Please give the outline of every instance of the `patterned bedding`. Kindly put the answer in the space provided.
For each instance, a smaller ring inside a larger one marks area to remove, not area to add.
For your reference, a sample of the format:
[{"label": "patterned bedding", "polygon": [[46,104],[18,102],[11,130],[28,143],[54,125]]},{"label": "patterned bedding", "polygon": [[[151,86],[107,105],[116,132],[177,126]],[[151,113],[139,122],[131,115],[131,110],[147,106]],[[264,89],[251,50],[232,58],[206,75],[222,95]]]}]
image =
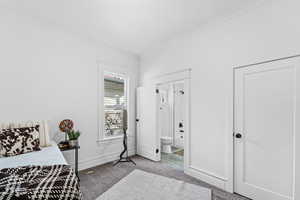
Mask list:
[{"label": "patterned bedding", "polygon": [[78,179],[73,170],[70,166],[64,165],[53,165],[49,166],[28,166],[13,168],[6,168],[0,170],[0,200],[57,200],[82,200],[82,195],[79,188],[79,183]]}]

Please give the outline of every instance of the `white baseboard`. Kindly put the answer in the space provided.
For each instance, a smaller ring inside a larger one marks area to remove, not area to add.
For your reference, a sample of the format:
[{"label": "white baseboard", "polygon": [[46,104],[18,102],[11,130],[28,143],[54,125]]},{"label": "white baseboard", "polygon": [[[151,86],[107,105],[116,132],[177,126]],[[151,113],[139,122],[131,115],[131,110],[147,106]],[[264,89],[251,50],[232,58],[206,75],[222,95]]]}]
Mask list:
[{"label": "white baseboard", "polygon": [[184,172],[189,175],[198,179],[202,181],[212,185],[221,189],[226,190],[227,179],[213,174],[209,172],[204,171],[191,166],[189,166]]},{"label": "white baseboard", "polygon": [[[110,162],[111,162],[118,159],[120,154],[120,152],[115,152],[113,153],[108,154],[97,156],[99,157],[95,157],[84,160],[79,161],[78,165],[79,171],[82,170],[94,167],[100,165]],[[135,149],[129,149],[128,153],[130,157],[131,156],[136,154]],[[74,163],[70,163],[70,165],[74,165]]]},{"label": "white baseboard", "polygon": [[[188,175],[189,175],[207,183],[219,188],[225,190],[227,189],[226,184],[227,186],[227,179],[223,177],[221,177],[211,173],[212,172],[207,172],[205,171],[192,166],[189,166],[184,172]],[[103,155],[97,156],[99,157],[90,158],[85,160],[81,160],[79,163],[79,170],[82,170],[90,168],[110,162],[111,162],[118,159],[120,154],[120,152],[114,152],[114,153]],[[129,156],[135,155],[136,153],[135,149],[129,149]],[[70,163],[70,165],[74,165],[74,163]]]}]

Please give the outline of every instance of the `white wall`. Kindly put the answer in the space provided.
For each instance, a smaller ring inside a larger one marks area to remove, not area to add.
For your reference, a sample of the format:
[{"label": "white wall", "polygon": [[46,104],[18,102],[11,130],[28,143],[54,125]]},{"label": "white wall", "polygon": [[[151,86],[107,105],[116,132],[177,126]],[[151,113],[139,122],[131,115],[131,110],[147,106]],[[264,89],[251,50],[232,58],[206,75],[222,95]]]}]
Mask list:
[{"label": "white wall", "polygon": [[192,68],[191,89],[191,154],[190,172],[194,175],[220,187],[232,191],[232,148],[228,145],[232,137],[232,103],[233,67],[289,56],[300,54],[300,28],[299,24],[300,14],[299,10],[300,1],[294,0],[273,0],[263,2],[250,10],[241,12],[228,18],[211,23],[193,32],[178,36],[145,52],[141,59],[141,85],[151,81],[152,77],[161,74],[188,68]]},{"label": "white wall", "polygon": [[[127,72],[130,77],[132,90],[130,95],[131,101],[131,126],[135,126],[134,118],[135,110],[135,89],[137,82],[138,60],[137,56],[98,44],[67,32],[46,21],[40,21],[30,17],[17,14],[12,11],[7,11],[1,10],[0,15],[0,88],[1,93],[0,108],[1,113],[0,117],[0,121],[42,119],[46,119],[50,121],[50,127],[53,137],[58,141],[58,122],[66,118],[71,118],[75,123],[76,128],[83,132],[80,141],[81,147],[79,157],[80,168],[87,168],[117,158],[122,148],[121,139],[98,143],[98,118],[97,63],[103,62],[109,66],[116,66],[120,67]],[[131,153],[135,152],[134,138],[131,137],[129,143],[129,149]],[[71,164],[73,161],[72,156],[72,152],[65,154]]]},{"label": "white wall", "polygon": [[[160,136],[163,137],[173,137],[172,132],[172,114],[171,110],[172,96],[171,96],[172,91],[169,84],[163,84],[165,85],[160,85],[159,88],[160,94],[159,92],[160,97],[159,112],[159,118],[160,124],[159,122]],[[163,97],[165,102],[162,102],[162,99]]]}]

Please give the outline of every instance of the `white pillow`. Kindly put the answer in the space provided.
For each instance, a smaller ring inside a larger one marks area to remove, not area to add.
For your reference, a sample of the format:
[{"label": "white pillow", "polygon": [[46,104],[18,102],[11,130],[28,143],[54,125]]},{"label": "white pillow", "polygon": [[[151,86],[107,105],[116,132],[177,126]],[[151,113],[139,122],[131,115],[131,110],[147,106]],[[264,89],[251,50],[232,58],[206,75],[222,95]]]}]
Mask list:
[{"label": "white pillow", "polygon": [[34,121],[20,122],[16,122],[0,123],[0,129],[14,128],[29,127],[38,125],[40,126],[39,130],[39,134],[40,146],[43,147],[51,146],[52,145],[50,139],[49,133],[49,129],[48,124],[46,120],[42,120],[44,121]]}]

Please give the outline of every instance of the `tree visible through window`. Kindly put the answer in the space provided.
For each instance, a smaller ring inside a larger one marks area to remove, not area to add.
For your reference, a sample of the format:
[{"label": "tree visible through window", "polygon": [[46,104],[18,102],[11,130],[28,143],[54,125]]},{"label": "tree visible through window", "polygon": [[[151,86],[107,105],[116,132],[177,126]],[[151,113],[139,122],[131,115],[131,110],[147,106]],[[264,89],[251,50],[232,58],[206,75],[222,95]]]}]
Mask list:
[{"label": "tree visible through window", "polygon": [[105,137],[117,136],[122,134],[123,132],[123,126],[124,110],[127,110],[127,106],[126,85],[126,80],[121,76],[109,73],[105,73],[104,76],[104,127]]}]

